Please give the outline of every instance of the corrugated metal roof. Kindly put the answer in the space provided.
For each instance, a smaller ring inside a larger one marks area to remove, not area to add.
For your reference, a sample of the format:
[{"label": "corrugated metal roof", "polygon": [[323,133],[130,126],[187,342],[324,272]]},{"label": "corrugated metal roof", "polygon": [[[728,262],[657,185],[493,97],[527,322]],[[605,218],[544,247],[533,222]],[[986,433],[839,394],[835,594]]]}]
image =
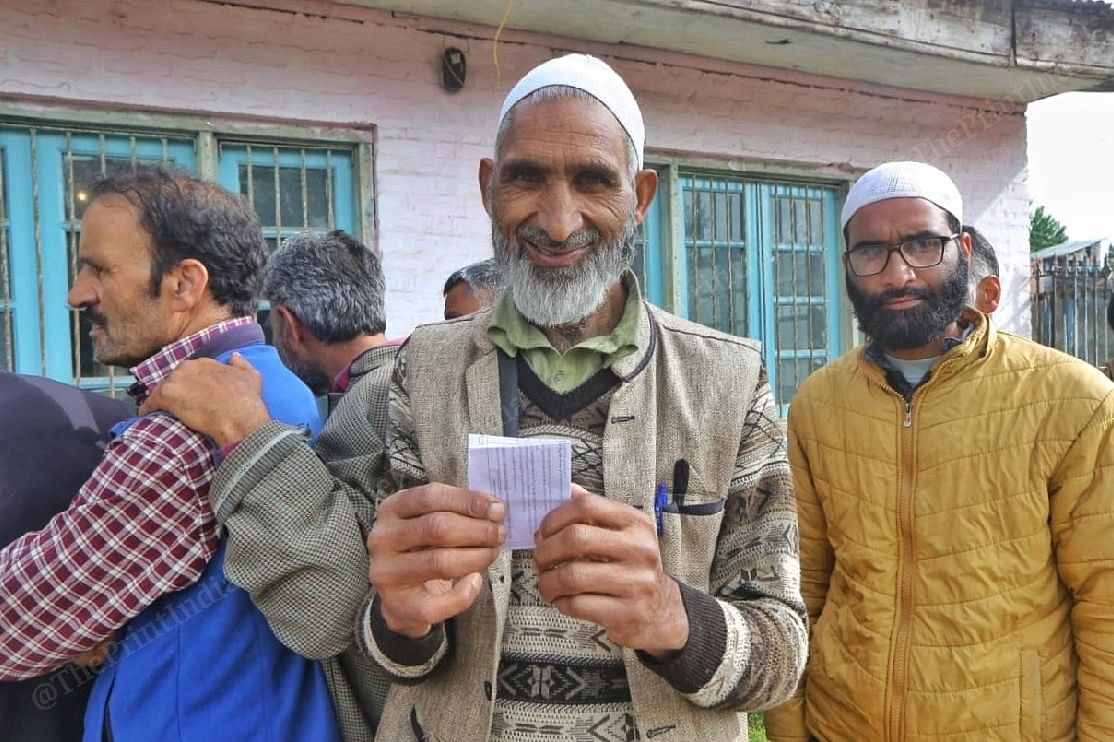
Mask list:
[{"label": "corrugated metal roof", "polygon": [[1111,245],[1111,240],[1107,238],[1085,240],[1071,240],[1031,253],[1031,260],[1036,261],[1066,256],[1087,251],[1092,251],[1091,258],[1095,260],[1097,264],[1105,260],[1106,255]]}]

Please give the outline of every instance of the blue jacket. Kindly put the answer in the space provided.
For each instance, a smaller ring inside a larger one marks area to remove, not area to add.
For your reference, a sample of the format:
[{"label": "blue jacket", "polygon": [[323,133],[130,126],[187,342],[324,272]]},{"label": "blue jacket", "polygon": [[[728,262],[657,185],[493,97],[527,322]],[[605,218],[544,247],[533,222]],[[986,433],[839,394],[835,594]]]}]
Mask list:
[{"label": "blue jacket", "polygon": [[[195,586],[164,596],[130,622],[118,639],[118,646],[94,685],[85,720],[85,741],[143,742],[212,742],[216,740],[235,742],[340,742],[332,704],[321,665],[287,650],[276,638],[246,592],[228,582],[224,575],[224,541]],[[312,393],[280,361],[274,347],[256,344],[237,349],[263,376],[263,398],[273,418],[289,424],[307,426],[314,436],[322,425]],[[230,351],[216,356],[227,361]]]}]

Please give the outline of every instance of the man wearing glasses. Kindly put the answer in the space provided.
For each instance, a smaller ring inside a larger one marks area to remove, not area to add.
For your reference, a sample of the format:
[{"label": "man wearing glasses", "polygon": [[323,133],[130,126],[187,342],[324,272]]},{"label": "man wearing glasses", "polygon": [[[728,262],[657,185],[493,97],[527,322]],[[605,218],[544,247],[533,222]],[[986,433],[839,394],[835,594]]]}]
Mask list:
[{"label": "man wearing glasses", "polygon": [[947,175],[924,163],[895,161],[868,172],[851,188],[843,211],[846,287],[866,343],[814,374],[800,387],[789,413],[790,456],[798,505],[803,592],[812,622],[809,665],[796,698],[766,717],[770,739],[977,739],[981,740],[1114,739],[1114,446],[1114,385],[1092,366],[998,329],[966,306],[972,239],[962,231],[962,197]]}]

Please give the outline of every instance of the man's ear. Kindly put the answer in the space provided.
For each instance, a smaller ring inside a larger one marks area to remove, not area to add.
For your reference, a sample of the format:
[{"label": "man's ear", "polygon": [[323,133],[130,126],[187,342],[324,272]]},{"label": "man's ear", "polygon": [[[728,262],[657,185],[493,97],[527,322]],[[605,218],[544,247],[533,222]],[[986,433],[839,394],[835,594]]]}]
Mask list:
[{"label": "man's ear", "polygon": [[205,298],[209,290],[209,275],[206,266],[196,259],[188,258],[181,261],[165,273],[162,280],[164,289],[169,285],[171,304],[172,309],[177,312],[190,312]]},{"label": "man's ear", "polygon": [[971,235],[967,232],[963,231],[958,238],[959,247],[963,254],[969,259],[972,253],[973,248]]},{"label": "man's ear", "polygon": [[484,158],[479,161],[478,176],[478,181],[482,202],[486,211],[489,216],[491,215],[490,192],[491,183],[495,168],[493,160],[489,158]]},{"label": "man's ear", "polygon": [[273,305],[270,313],[278,318],[278,327],[275,329],[280,329],[284,338],[291,344],[303,345],[305,341],[306,330],[304,325],[300,319],[294,312],[284,305]]},{"label": "man's ear", "polygon": [[658,184],[658,175],[656,170],[650,169],[642,169],[635,174],[634,188],[636,196],[636,210],[637,220],[641,223],[655,196]]},{"label": "man's ear", "polygon": [[991,275],[981,280],[978,286],[976,300],[978,309],[987,315],[991,314],[998,308],[1001,297],[1001,286],[999,277]]}]

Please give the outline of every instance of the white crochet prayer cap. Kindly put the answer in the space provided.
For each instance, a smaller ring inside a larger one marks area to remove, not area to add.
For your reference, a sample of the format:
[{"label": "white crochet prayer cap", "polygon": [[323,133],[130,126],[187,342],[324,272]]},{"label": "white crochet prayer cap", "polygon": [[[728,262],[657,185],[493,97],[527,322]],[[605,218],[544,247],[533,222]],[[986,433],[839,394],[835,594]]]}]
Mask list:
[{"label": "white crochet prayer cap", "polygon": [[642,114],[633,94],[621,77],[607,64],[594,56],[583,54],[569,54],[545,62],[532,69],[510,91],[503,102],[499,116],[500,125],[514,105],[537,90],[553,86],[566,86],[581,90],[589,94],[609,109],[631,138],[638,158],[638,167],[642,168],[645,132]]},{"label": "white crochet prayer cap", "polygon": [[914,161],[896,161],[882,164],[864,174],[849,190],[841,215],[841,227],[845,228],[847,224],[857,211],[866,206],[887,199],[905,197],[923,198],[938,206],[952,215],[962,224],[962,198],[953,181],[943,171],[925,163]]}]

